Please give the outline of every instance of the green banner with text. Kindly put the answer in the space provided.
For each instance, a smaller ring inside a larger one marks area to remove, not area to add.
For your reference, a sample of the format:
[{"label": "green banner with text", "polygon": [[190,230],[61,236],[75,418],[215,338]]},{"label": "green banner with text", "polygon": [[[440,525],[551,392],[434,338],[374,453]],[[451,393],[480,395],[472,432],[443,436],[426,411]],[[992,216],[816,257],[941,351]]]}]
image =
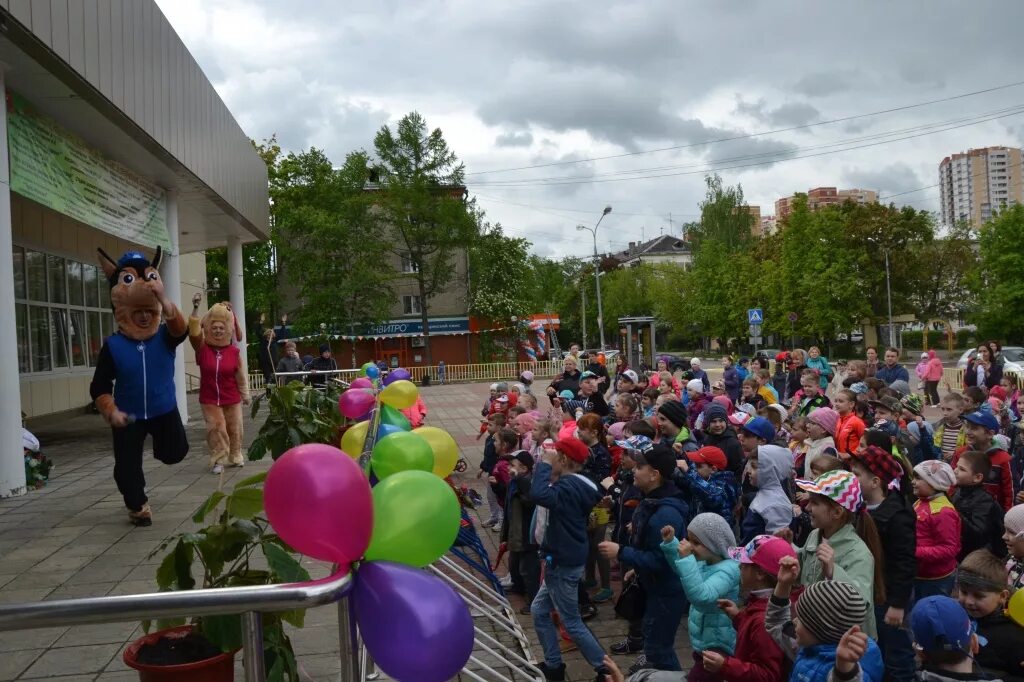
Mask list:
[{"label": "green banner with text", "polygon": [[22,97],[8,91],[6,95],[11,191],[92,227],[140,245],[170,250],[170,241],[167,229],[164,190],[133,173],[118,163],[107,158],[52,120],[34,111]]}]

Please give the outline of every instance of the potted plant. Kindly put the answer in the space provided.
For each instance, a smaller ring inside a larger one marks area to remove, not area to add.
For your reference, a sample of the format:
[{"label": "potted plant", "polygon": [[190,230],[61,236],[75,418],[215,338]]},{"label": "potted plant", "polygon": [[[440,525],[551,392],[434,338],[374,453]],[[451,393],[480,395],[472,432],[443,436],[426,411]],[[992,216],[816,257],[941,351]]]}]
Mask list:
[{"label": "potted plant", "polygon": [[338,399],[342,392],[341,388],[331,384],[323,391],[293,381],[283,386],[271,386],[266,396],[259,396],[253,400],[251,415],[254,420],[264,401],[268,403],[269,413],[264,423],[248,449],[248,458],[253,461],[262,459],[268,451],[275,460],[292,447],[307,443],[321,443],[337,445],[345,428],[346,420],[338,410]]},{"label": "potted plant", "polygon": [[[230,493],[216,491],[202,504],[192,518],[198,524],[214,520],[201,529],[169,536],[150,556],[168,552],[157,569],[156,578],[160,591],[285,583],[311,580],[294,551],[274,533],[263,515],[263,484],[266,472],[239,481]],[[140,672],[142,682],[187,680],[191,682],[214,682],[233,679],[233,658],[242,643],[241,615],[195,617],[188,625],[183,619],[160,620],[155,623],[156,631],[133,642],[124,652],[125,663]],[[296,659],[283,623],[303,627],[304,610],[262,615],[267,680],[298,680]],[[262,554],[268,568],[258,568],[255,560]],[[194,565],[198,559],[201,576],[193,575]],[[152,623],[146,621],[144,628],[148,634]]]}]

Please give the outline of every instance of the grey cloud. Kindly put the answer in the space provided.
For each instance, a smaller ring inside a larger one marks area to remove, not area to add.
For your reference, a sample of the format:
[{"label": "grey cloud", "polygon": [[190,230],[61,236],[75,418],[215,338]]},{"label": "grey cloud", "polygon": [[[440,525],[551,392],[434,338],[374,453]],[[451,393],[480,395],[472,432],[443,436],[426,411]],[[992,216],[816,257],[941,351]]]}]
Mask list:
[{"label": "grey cloud", "polygon": [[533,135],[528,131],[510,131],[497,136],[495,140],[495,145],[501,147],[529,147],[533,142]]},{"label": "grey cloud", "polygon": [[796,92],[811,97],[822,97],[844,92],[854,89],[858,80],[858,72],[851,70],[830,70],[809,73],[801,77],[792,86]]},{"label": "grey cloud", "polygon": [[926,184],[908,164],[899,162],[876,169],[867,170],[863,169],[846,170],[843,175],[845,182],[844,186],[877,190],[884,201],[884,197],[920,188]]},{"label": "grey cloud", "polygon": [[804,125],[820,119],[821,115],[818,109],[808,103],[800,102],[788,102],[774,108],[769,108],[765,99],[749,102],[738,96],[735,112],[742,115],[748,116],[773,127],[788,127]]}]

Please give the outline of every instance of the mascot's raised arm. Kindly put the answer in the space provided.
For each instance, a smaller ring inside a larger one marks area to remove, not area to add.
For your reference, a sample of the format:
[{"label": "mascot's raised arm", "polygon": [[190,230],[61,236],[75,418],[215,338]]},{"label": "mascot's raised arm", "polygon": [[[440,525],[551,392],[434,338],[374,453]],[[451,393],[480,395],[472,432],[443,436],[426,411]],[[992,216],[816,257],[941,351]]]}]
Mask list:
[{"label": "mascot's raised arm", "polygon": [[242,404],[249,404],[248,382],[241,356],[241,350],[233,341],[242,341],[242,333],[229,302],[215,303],[201,319],[197,316],[202,294],[196,293],[193,298],[193,310],[188,322],[189,339],[196,353],[196,360],[200,370],[200,391],[199,398],[206,425],[209,460],[212,473],[220,474],[225,466],[240,467],[244,465],[242,450]]},{"label": "mascot's raised arm", "polygon": [[112,427],[115,481],[129,512],[129,520],[136,526],[149,526],[152,522],[152,513],[146,493],[142,461],[143,447],[147,435],[152,435],[154,457],[165,464],[179,463],[188,452],[189,445],[177,406],[174,379],[175,351],[187,336],[186,322],[179,308],[167,298],[159,272],[161,253],[159,246],[151,262],[141,252],[129,251],[116,261],[99,248],[99,261],[110,287],[110,298],[118,330],[106,339],[100,351],[90,389],[91,396],[99,412]]}]

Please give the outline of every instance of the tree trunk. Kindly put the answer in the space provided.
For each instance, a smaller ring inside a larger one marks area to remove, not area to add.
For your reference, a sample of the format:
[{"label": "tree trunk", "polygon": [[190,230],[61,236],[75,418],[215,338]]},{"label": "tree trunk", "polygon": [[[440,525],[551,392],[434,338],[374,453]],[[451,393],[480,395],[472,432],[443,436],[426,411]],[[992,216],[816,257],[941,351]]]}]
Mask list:
[{"label": "tree trunk", "polygon": [[421,307],[421,317],[422,331],[424,339],[424,351],[427,368],[433,368],[431,348],[431,342],[429,337],[428,304],[425,284],[421,267],[421,272],[417,278]]}]

